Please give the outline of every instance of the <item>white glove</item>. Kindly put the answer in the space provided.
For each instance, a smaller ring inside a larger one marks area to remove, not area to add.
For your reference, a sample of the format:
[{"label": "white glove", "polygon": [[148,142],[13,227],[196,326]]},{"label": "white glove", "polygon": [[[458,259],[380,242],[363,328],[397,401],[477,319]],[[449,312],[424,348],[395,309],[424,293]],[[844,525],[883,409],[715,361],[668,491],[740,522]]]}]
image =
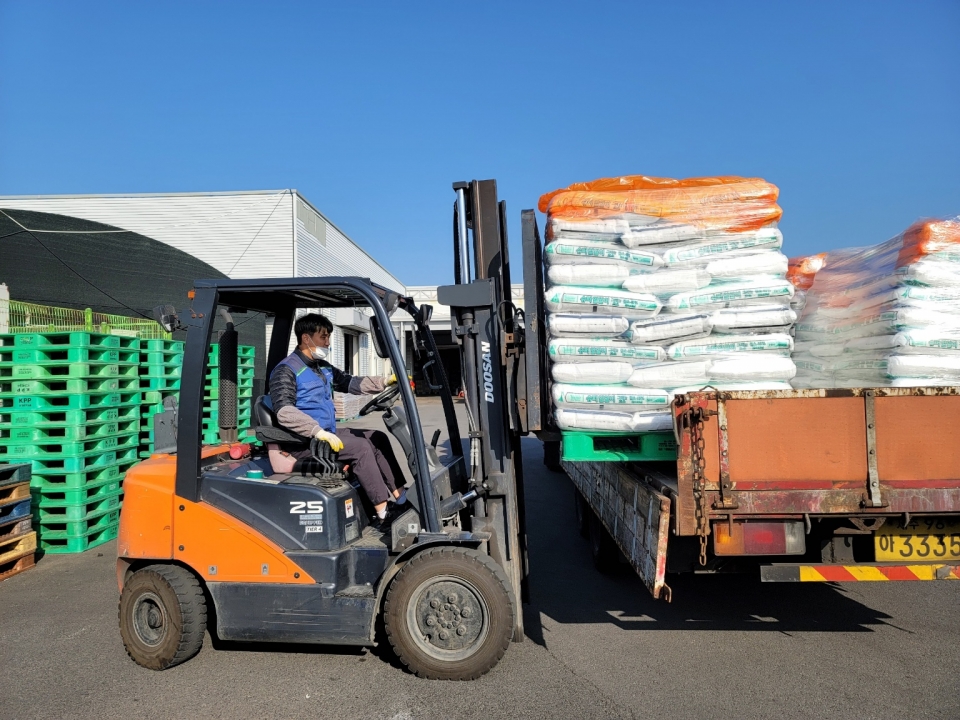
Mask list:
[{"label": "white glove", "polygon": [[341,439],[334,434],[326,431],[320,428],[315,435],[315,438],[320,441],[326,441],[334,452],[339,452],[343,449],[344,445]]}]

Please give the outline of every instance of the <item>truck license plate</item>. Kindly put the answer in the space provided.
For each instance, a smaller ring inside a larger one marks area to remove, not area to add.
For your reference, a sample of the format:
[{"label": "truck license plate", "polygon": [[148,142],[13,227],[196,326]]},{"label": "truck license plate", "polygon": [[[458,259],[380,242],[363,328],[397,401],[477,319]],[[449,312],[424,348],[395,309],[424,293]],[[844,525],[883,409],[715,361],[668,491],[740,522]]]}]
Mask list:
[{"label": "truck license plate", "polygon": [[960,519],[931,517],[913,518],[905,529],[897,519],[889,519],[875,534],[875,553],[877,562],[960,560]]}]

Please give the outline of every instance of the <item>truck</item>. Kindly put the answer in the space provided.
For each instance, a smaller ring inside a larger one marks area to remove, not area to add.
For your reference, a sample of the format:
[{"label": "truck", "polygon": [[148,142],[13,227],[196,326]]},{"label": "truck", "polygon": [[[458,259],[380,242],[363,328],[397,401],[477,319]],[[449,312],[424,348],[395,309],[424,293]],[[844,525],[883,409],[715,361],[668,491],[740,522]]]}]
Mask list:
[{"label": "truck", "polygon": [[[528,599],[528,565],[521,438],[536,434],[544,443],[544,463],[570,477],[581,531],[590,537],[597,568],[611,570],[625,558],[655,597],[670,600],[667,572],[720,572],[759,566],[763,580],[942,579],[960,576],[960,467],[956,441],[960,403],[956,388],[770,392],[691,392],[675,398],[673,433],[614,434],[561,432],[553,425],[544,320],[542,244],[533,210],[521,212],[525,307],[512,301],[506,205],[498,199],[495,180],[454,183],[454,284],[438,287],[438,301],[450,307],[452,332],[459,350],[467,425],[461,433],[451,388],[429,326],[433,308],[360,277],[333,277],[197,280],[186,312],[162,305],[156,315],[164,329],[186,333],[179,400],[154,417],[155,453],[126,473],[117,547],[120,636],[132,660],[158,671],[187,661],[200,650],[207,628],[224,640],[370,646],[385,637],[404,666],[424,678],[456,680],[477,679],[497,664],[511,643],[524,639],[522,604]],[[404,362],[388,316],[401,308],[415,320],[415,349],[424,379],[441,398],[450,452],[438,454],[439,430],[426,439],[411,385],[399,381],[367,401],[360,414],[378,412],[407,460],[409,505],[386,530],[369,522],[374,509],[330,444],[291,433],[278,423],[267,394],[253,400],[257,444],[239,436],[235,314],[262,313],[273,319],[266,374],[287,356],[298,310],[341,307],[368,308],[375,352],[398,368]],[[216,335],[220,370],[216,419],[203,417],[210,342]],[[274,472],[267,452],[271,443],[310,450],[287,472]],[[202,429],[215,422],[221,443],[204,446]]]}]

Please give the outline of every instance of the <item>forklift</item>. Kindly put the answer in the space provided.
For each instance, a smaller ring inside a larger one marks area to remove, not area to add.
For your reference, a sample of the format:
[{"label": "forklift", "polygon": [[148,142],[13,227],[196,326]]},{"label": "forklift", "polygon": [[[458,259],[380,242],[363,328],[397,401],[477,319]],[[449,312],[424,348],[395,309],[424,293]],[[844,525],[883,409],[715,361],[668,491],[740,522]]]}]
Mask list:
[{"label": "forklift", "polygon": [[[159,308],[158,319],[167,331],[186,331],[179,404],[154,417],[156,453],[127,472],[118,543],[119,626],[127,653],[139,665],[160,671],[186,661],[200,650],[206,629],[222,640],[367,646],[376,645],[378,621],[398,658],[410,671],[427,679],[474,680],[494,667],[511,644],[524,638],[521,602],[527,601],[527,565],[520,439],[539,418],[541,391],[539,348],[526,356],[524,317],[511,298],[505,203],[498,200],[495,180],[454,183],[454,284],[438,288],[438,302],[451,307],[452,327],[461,355],[468,433],[462,438],[449,385],[429,325],[433,309],[361,277],[334,277],[196,281],[187,313]],[[405,367],[389,318],[397,308],[410,313],[415,325],[416,350],[431,388],[440,393],[451,452],[442,457],[437,453],[439,430],[426,442],[411,386],[400,381],[368,400],[360,415],[377,412],[403,450],[413,482],[406,493],[411,505],[383,534],[369,524],[372,508],[345,466],[327,444],[297,436],[277,424],[267,394],[253,400],[257,444],[239,439],[237,426],[235,313],[262,313],[273,321],[266,361],[267,377],[287,354],[298,309],[368,308],[374,351],[398,370]],[[210,343],[220,316],[227,322],[217,341],[221,371],[217,425],[221,444],[202,447],[203,399]],[[298,444],[313,451],[288,474],[273,473],[265,443]]]}]

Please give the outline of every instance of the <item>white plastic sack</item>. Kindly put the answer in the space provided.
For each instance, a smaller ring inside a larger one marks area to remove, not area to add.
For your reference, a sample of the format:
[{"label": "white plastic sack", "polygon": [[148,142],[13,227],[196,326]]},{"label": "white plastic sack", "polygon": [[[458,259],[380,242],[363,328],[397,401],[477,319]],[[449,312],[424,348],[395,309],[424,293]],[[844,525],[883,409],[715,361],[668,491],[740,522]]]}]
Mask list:
[{"label": "white plastic sack", "polygon": [[793,339],[787,334],[779,333],[766,335],[713,335],[699,339],[679,342],[669,346],[667,350],[668,357],[677,360],[696,358],[707,356],[720,356],[743,353],[767,353],[788,357],[793,349]]},{"label": "white plastic sack", "polygon": [[703,263],[711,260],[751,254],[764,250],[779,250],[783,243],[782,233],[776,228],[768,227],[755,231],[743,233],[720,235],[700,243],[686,244],[661,250],[663,261],[668,265],[691,263]]},{"label": "white plastic sack", "polygon": [[670,411],[629,413],[588,410],[556,409],[555,414],[556,423],[562,430],[575,431],[626,432],[670,432],[673,428],[673,416]]},{"label": "white plastic sack", "polygon": [[665,306],[672,311],[681,311],[688,310],[699,311],[753,304],[772,304],[778,302],[787,306],[794,293],[794,286],[784,279],[770,279],[766,280],[754,280],[725,283],[713,283],[705,288],[690,292],[676,294],[670,297]]},{"label": "white plastic sack", "polygon": [[717,310],[710,315],[712,326],[720,330],[726,330],[738,328],[769,327],[790,325],[797,321],[797,314],[788,307],[780,305],[749,306]]},{"label": "white plastic sack", "polygon": [[708,335],[713,327],[709,316],[704,314],[685,316],[675,316],[663,315],[650,320],[642,320],[631,323],[626,336],[633,343],[639,344],[656,343],[701,337]]},{"label": "white plastic sack", "polygon": [[551,375],[554,382],[573,384],[621,384],[627,382],[632,374],[635,366],[628,362],[561,362],[551,364]]},{"label": "white plastic sack", "polygon": [[894,378],[925,377],[950,378],[960,381],[960,355],[929,355],[914,354],[910,355],[895,355],[890,357],[887,366],[887,372],[889,376]]},{"label": "white plastic sack", "polygon": [[732,381],[756,382],[763,381],[789,381],[796,375],[797,369],[793,361],[788,357],[781,357],[766,355],[742,355],[744,356],[719,358],[712,363],[709,370],[710,379],[715,382]]},{"label": "white plastic sack", "polygon": [[693,385],[675,388],[671,392],[671,396],[673,397],[694,392],[708,392],[713,390],[724,391],[780,390],[791,390],[795,388],[791,383],[775,381],[747,382],[741,382],[713,381],[706,385]]},{"label": "white plastic sack", "polygon": [[621,287],[630,276],[638,271],[619,265],[587,264],[560,264],[547,267],[547,280],[553,285],[566,285],[598,287]]},{"label": "white plastic sack", "polygon": [[594,313],[620,315],[635,319],[651,317],[657,314],[661,307],[660,301],[654,295],[629,292],[621,289],[560,286],[549,287],[545,295],[545,304],[547,309],[552,312]]},{"label": "white plastic sack", "polygon": [[712,362],[708,361],[680,362],[667,362],[635,369],[628,381],[630,385],[641,388],[661,388],[670,389],[680,386],[700,383],[705,384],[709,381],[709,370]]},{"label": "white plastic sack", "polygon": [[621,242],[628,247],[633,247],[690,241],[704,238],[705,232],[696,226],[672,222],[660,219],[659,221],[642,227],[632,227],[621,235]]},{"label": "white plastic sack", "polygon": [[623,284],[624,289],[634,292],[641,293],[663,294],[694,290],[705,287],[710,283],[711,277],[706,271],[699,267],[682,268],[673,269],[662,269],[654,273],[646,274],[638,274],[624,279]]},{"label": "white plastic sack", "polygon": [[960,287],[960,266],[950,262],[940,262],[930,259],[925,259],[897,269],[898,276],[905,282],[931,286]]},{"label": "white plastic sack", "polygon": [[664,391],[655,389],[641,389],[626,385],[577,385],[557,383],[552,386],[552,397],[556,406],[562,408],[596,409],[647,410],[669,407],[670,399],[669,394]]},{"label": "white plastic sack", "polygon": [[556,337],[573,334],[604,336],[623,334],[630,326],[630,322],[624,317],[594,314],[562,314],[552,313],[547,315],[546,320],[548,331]]},{"label": "white plastic sack", "polygon": [[554,338],[548,342],[548,356],[555,363],[623,360],[635,363],[647,363],[662,362],[666,357],[664,348],[656,346],[640,346],[627,342],[604,338]]},{"label": "white plastic sack", "polygon": [[631,250],[618,243],[611,243],[580,241],[556,241],[547,245],[544,250],[544,260],[548,266],[567,264],[599,264],[614,265],[646,272],[652,272],[664,264],[659,255],[649,252]]},{"label": "white plastic sack", "polygon": [[755,254],[738,256],[710,261],[704,269],[714,278],[734,278],[747,277],[755,275],[785,275],[788,269],[788,258],[780,252],[768,251]]}]

